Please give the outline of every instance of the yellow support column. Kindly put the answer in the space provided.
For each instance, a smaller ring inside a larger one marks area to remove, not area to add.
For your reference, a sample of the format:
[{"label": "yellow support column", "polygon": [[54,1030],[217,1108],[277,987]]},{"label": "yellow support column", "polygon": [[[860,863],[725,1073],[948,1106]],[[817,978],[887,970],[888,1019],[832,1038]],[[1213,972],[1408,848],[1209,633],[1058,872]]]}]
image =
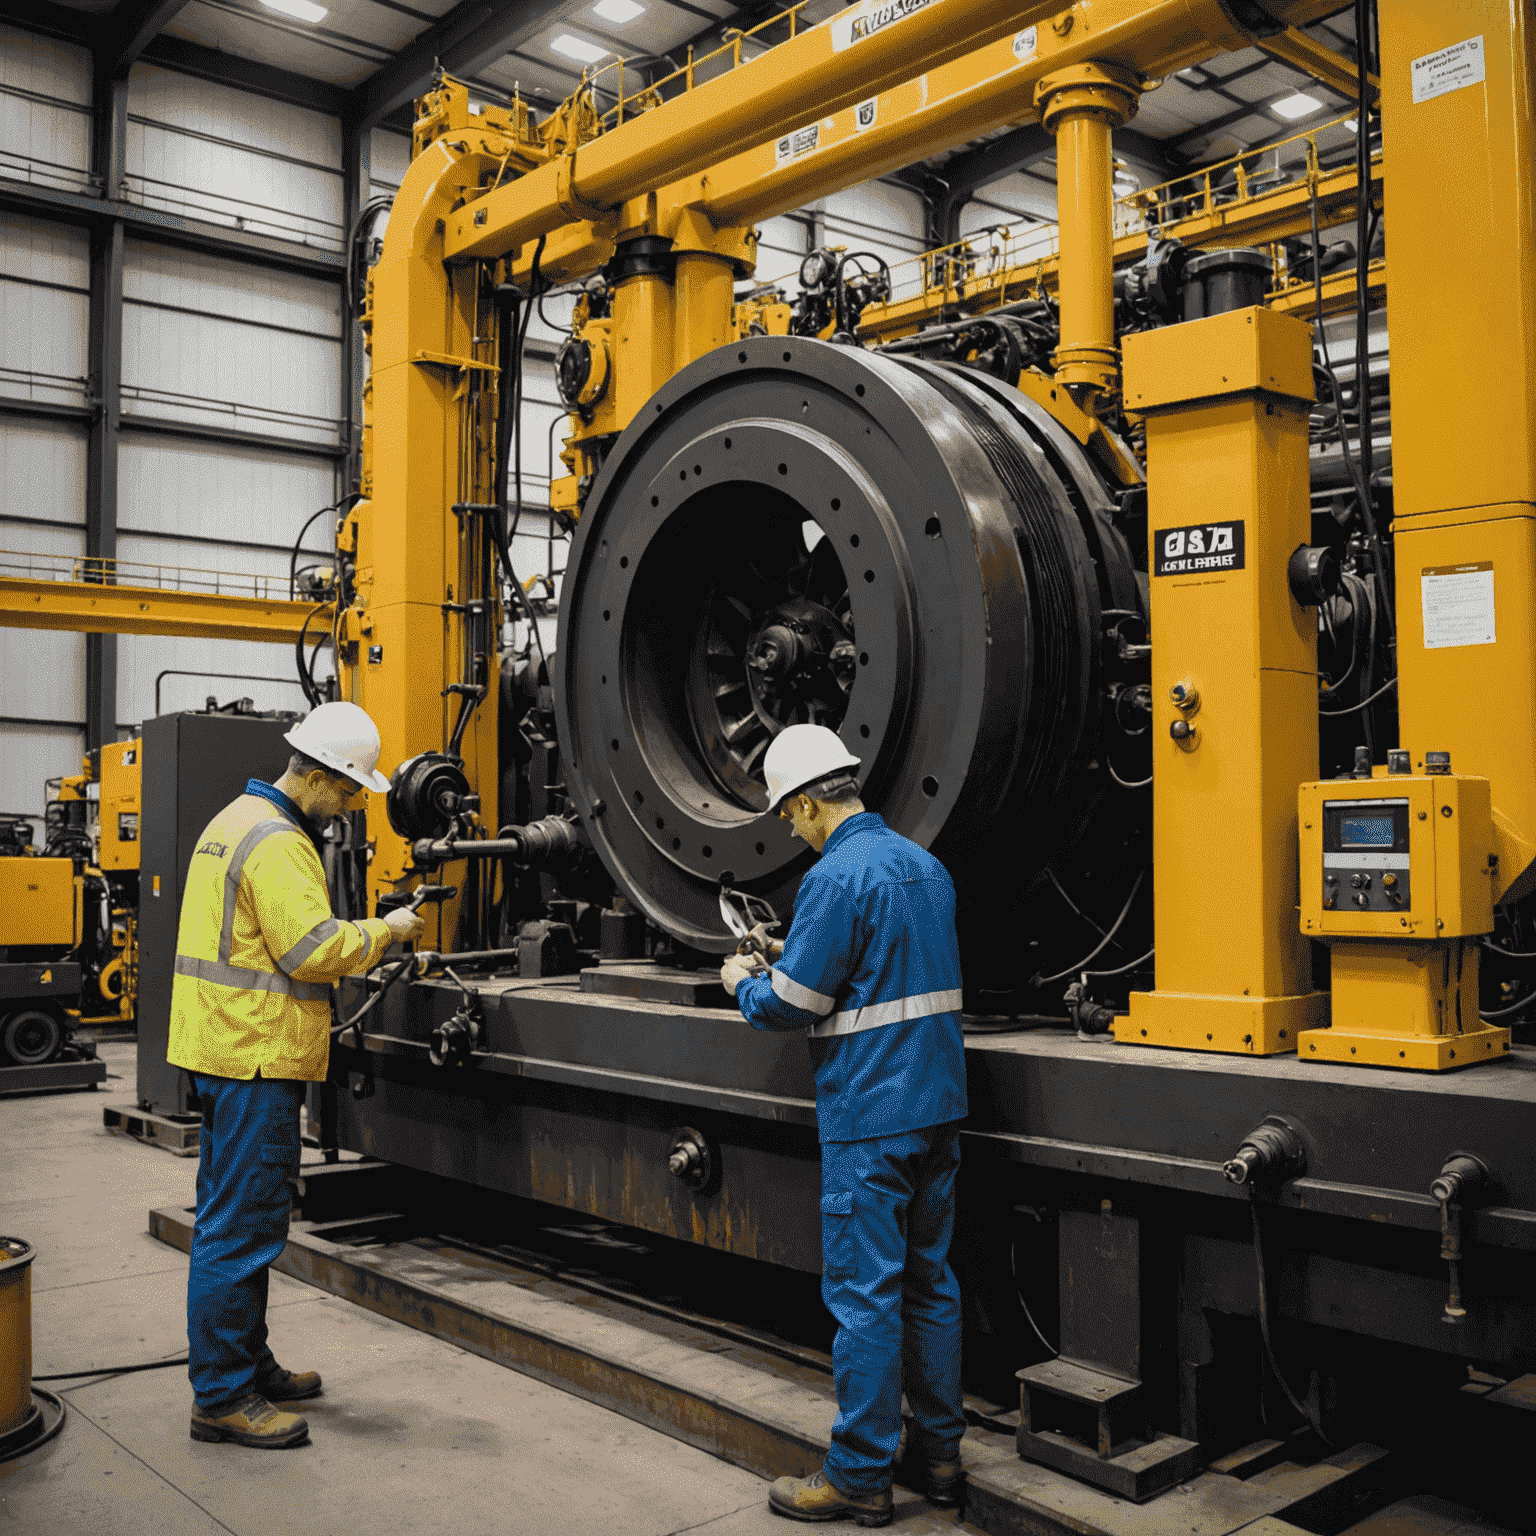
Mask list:
[{"label": "yellow support column", "polygon": [[1100,396],[1118,391],[1120,361],[1114,325],[1111,129],[1125,125],[1139,105],[1139,80],[1133,72],[1112,65],[1087,62],[1044,77],[1036,87],[1035,98],[1044,128],[1057,136],[1060,341],[1054,360],[1056,382],[1067,386],[1084,409],[1093,410]]},{"label": "yellow support column", "polygon": [[1530,746],[1536,738],[1536,218],[1530,168],[1536,157],[1536,122],[1533,118],[1536,36],[1529,7],[1484,0],[1380,0],[1383,149],[1393,177],[1391,218],[1392,428],[1400,737],[1420,769],[1426,751],[1448,751],[1454,771],[1490,780],[1497,864],[1492,895],[1496,902],[1536,890],[1536,779]]},{"label": "yellow support column", "polygon": [[1290,595],[1286,568],[1293,550],[1309,541],[1308,418],[1313,395],[1310,326],[1256,307],[1124,338],[1126,406],[1147,418],[1154,724],[1154,886],[1157,990],[1131,995],[1129,1015],[1113,1027],[1121,1042],[1262,1055],[1294,1051],[1300,1030],[1324,1022],[1327,997],[1310,989],[1310,952],[1297,921],[1297,787],[1317,775],[1318,749],[1315,618]]}]

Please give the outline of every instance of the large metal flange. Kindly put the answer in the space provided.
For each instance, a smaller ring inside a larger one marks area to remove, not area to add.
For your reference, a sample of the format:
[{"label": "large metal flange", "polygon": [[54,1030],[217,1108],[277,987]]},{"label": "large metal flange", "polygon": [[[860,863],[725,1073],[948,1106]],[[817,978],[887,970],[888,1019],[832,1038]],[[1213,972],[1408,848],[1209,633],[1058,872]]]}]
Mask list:
[{"label": "large metal flange", "polygon": [[[1092,646],[1100,595],[1082,513],[1018,410],[1000,406],[975,377],[797,338],[755,338],[704,357],[670,380],[617,442],[588,498],[569,559],[553,677],[568,784],[599,856],[634,904],[682,942],[715,953],[735,947],[717,912],[720,880],[764,896],[786,916],[810,854],[764,806],[761,755],[778,728],[806,717],[834,726],[859,758],[865,799],[895,827],[945,858],[956,874],[1009,857],[1021,834],[1013,802],[1026,781],[1040,794],[1045,823],[1060,812],[1061,765],[1040,773],[1025,738],[1032,723],[1079,764],[1096,729]],[[1047,666],[1017,497],[1033,495],[1062,546],[1047,597],[1071,622],[1070,661]],[[1057,447],[1093,479],[1080,453],[1062,433]],[[1028,486],[1009,486],[994,460],[1001,455]],[[1032,848],[1050,841],[1034,826],[1023,835]]]},{"label": "large metal flange", "polygon": [[1036,83],[1033,102],[1041,115],[1041,126],[1048,132],[1055,133],[1063,116],[1069,113],[1088,115],[1106,122],[1113,128],[1123,127],[1138,111],[1141,92],[1141,77],[1134,71],[1106,62],[1087,62],[1048,74]]}]

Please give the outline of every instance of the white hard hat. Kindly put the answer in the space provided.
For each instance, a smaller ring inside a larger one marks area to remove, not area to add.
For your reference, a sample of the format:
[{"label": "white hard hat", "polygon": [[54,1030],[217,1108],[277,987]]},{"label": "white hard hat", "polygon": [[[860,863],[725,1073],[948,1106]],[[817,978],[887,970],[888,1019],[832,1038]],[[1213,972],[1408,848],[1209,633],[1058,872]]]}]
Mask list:
[{"label": "white hard hat", "polygon": [[822,725],[798,724],[785,728],[770,744],[764,758],[764,768],[769,794],[767,810],[773,813],[787,796],[809,785],[843,771],[858,769],[861,760],[850,754],[838,734]]},{"label": "white hard hat", "polygon": [[382,793],[389,789],[389,780],[376,769],[380,751],[380,734],[370,716],[360,706],[347,702],[330,702],[318,706],[284,736],[293,748],[363,787]]}]

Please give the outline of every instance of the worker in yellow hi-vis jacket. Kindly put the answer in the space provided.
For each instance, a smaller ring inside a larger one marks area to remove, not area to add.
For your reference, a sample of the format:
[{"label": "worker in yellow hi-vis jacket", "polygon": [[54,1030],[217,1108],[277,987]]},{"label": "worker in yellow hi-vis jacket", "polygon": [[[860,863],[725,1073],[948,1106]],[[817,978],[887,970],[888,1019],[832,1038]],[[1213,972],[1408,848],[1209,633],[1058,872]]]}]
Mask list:
[{"label": "worker in yellow hi-vis jacket", "polygon": [[320,1376],[279,1368],[265,1340],[268,1268],[285,1246],[291,1206],[288,1182],[300,1167],[299,1114],[307,1083],[326,1077],[330,1039],[330,987],[340,977],[366,972],[393,944],[417,938],[424,924],[413,911],[343,922],[333,917],[321,859],[321,830],[367,790],[387,791],[389,781],[376,769],[381,739],[369,715],[351,703],[322,704],[285,736],[295,753],[275,786],[256,779],[204,829],[192,857],[180,916],[167,1059],[191,1073],[202,1118],[197,1204],[188,1287],[189,1372],[195,1395],[190,1434],[196,1439],[275,1448],[303,1443],[308,1421],[273,1405],[318,1395]]}]

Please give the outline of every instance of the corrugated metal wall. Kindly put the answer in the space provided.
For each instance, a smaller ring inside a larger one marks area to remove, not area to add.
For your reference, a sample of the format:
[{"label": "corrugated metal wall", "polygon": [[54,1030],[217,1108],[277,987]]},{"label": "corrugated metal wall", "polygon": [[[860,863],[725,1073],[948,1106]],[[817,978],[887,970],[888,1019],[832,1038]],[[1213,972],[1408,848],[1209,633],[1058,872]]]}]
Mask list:
[{"label": "corrugated metal wall", "polygon": [[[263,581],[286,591],[290,547],[307,517],[337,497],[346,408],[341,375],[343,320],[339,283],[275,271],[260,264],[129,238],[124,271],[122,432],[119,447],[119,560],[200,573],[188,580],[237,588]],[[345,246],[341,135],[336,119],[156,67],[136,65],[129,80],[125,199],[147,207],[334,252]],[[0,397],[44,411],[88,406],[89,246],[81,229],[0,213]],[[80,635],[0,630],[0,810],[41,810],[44,778],[76,770],[83,744],[85,643]],[[90,186],[91,62],[88,52],[0,25],[0,175],[75,190]],[[118,730],[128,733],[157,708],[176,709],[247,695],[260,707],[303,708],[286,647],[128,635],[118,639]],[[85,552],[85,423],[0,412],[0,546],[16,561]],[[513,548],[519,576],[539,595],[557,591],[568,545],[544,510],[563,432],[552,362],[569,320],[572,295],[552,295],[530,325],[523,414],[523,504]],[[813,228],[827,243],[880,253],[895,268],[922,249],[923,212],[916,194],[874,183],[831,196],[813,210],[764,223],[758,281],[781,280],[790,293]],[[369,142],[371,195],[392,196],[409,165],[409,138],[380,128]],[[299,564],[323,560],[327,536],[322,520]],[[539,623],[546,646],[554,645],[553,614]]]},{"label": "corrugated metal wall", "polygon": [[[291,544],[309,515],[336,498],[342,427],[342,316],[338,283],[271,270],[258,264],[130,238],[124,268],[122,433],[119,442],[118,558],[206,574],[183,579],[233,589],[260,580],[286,595]],[[337,252],[344,242],[340,128],[326,116],[153,67],[135,66],[129,83],[126,201]],[[88,406],[89,237],[72,226],[0,214],[0,397],[40,409]],[[69,634],[0,629],[0,810],[41,811],[44,778],[76,770],[84,743],[85,638]],[[91,75],[87,52],[0,26],[0,174],[49,186],[81,188],[89,184]],[[174,710],[249,695],[259,708],[304,708],[287,648],[225,641],[125,636],[118,640],[119,733],[131,732],[157,707]],[[31,557],[85,553],[85,423],[6,413],[0,415],[0,545],[15,568]],[[324,524],[308,548],[324,557]]]}]

